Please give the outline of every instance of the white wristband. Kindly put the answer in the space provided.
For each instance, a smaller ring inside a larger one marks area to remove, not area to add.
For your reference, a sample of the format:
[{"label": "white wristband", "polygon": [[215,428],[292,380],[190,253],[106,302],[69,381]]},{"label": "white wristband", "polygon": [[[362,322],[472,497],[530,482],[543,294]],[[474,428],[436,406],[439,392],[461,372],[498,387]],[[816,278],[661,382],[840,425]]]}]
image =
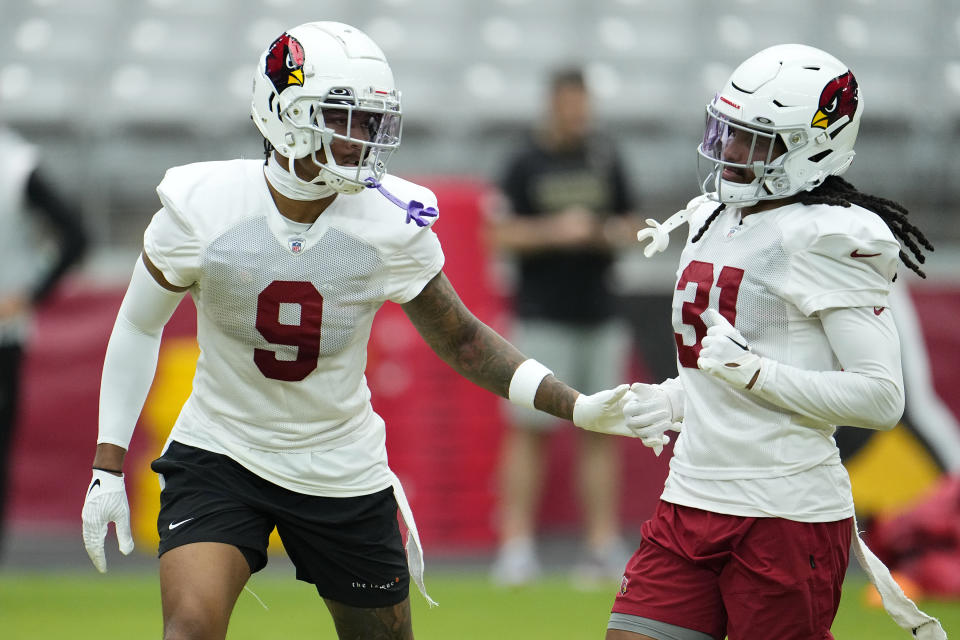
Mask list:
[{"label": "white wristband", "polygon": [[513,375],[509,385],[508,398],[513,403],[533,409],[535,396],[540,384],[545,377],[554,373],[535,359],[527,359],[518,366]]}]

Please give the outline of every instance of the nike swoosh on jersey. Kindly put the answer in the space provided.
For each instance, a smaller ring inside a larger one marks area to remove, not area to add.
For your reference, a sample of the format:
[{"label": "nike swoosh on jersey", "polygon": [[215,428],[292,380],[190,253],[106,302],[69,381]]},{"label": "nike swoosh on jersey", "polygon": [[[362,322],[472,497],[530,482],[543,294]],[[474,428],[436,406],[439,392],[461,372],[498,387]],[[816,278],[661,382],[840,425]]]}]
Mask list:
[{"label": "nike swoosh on jersey", "polygon": [[195,519],[196,518],[192,517],[175,523],[171,522],[168,526],[168,530],[172,530]]},{"label": "nike swoosh on jersey", "polygon": [[735,340],[731,337],[727,336],[731,341],[732,342],[743,350],[745,351],[749,351],[749,349],[747,345],[739,342]]},{"label": "nike swoosh on jersey", "polygon": [[87,495],[96,487],[101,485],[101,482],[99,478],[96,478],[91,485],[88,490],[88,494]]},{"label": "nike swoosh on jersey", "polygon": [[881,255],[881,253],[874,253],[868,254],[860,253],[858,249],[854,249],[849,255],[853,258],[865,258],[876,257]]},{"label": "nike swoosh on jersey", "polygon": [[880,306],[881,307],[874,306],[873,311],[876,316],[880,316],[882,312],[886,309],[886,307]]}]

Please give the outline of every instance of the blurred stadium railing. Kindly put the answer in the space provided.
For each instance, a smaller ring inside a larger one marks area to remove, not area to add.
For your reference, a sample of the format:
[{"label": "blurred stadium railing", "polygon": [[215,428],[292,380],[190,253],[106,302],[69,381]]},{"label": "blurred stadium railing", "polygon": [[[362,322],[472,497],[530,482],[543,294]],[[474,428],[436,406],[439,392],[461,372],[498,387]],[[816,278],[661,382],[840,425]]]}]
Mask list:
[{"label": "blurred stadium railing", "polygon": [[557,64],[582,63],[588,68],[604,123],[624,141],[635,181],[651,214],[670,212],[696,192],[694,150],[702,124],[702,108],[737,62],[762,46],[794,40],[822,47],[849,63],[863,86],[866,108],[858,160],[849,174],[855,185],[904,202],[930,236],[943,243],[960,242],[957,216],[960,121],[960,6],[950,0],[832,0],[705,3],[694,0],[502,0],[451,2],[444,0],[326,0],[316,3],[281,0],[0,0],[0,116],[47,149],[47,161],[78,195],[101,247],[134,247],[157,202],[153,190],[168,166],[201,160],[260,155],[260,140],[249,121],[247,107],[253,66],[260,50],[286,27],[308,20],[344,20],[369,32],[388,54],[405,101],[405,144],[392,169],[406,175],[454,174],[493,178],[517,131],[539,115],[545,73]]}]

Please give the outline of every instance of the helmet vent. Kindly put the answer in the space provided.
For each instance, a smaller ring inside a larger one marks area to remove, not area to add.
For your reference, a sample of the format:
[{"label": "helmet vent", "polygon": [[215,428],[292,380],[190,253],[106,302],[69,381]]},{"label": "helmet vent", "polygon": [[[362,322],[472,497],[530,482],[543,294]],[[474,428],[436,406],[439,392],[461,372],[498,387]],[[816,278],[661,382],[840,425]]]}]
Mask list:
[{"label": "helmet vent", "polygon": [[808,160],[814,163],[818,163],[832,153],[832,150],[826,150],[813,155],[809,157]]},{"label": "helmet vent", "polygon": [[751,94],[755,92],[753,91],[747,90],[739,86],[735,83],[731,82],[732,87],[744,93]]},{"label": "helmet vent", "polygon": [[326,101],[333,104],[348,105],[356,105],[357,103],[352,90],[347,87],[334,87],[329,90]]},{"label": "helmet vent", "polygon": [[835,138],[838,134],[850,124],[850,122],[848,121],[829,134],[831,139]]},{"label": "helmet vent", "polygon": [[818,71],[822,68],[818,66],[806,66],[802,68],[806,70]]}]

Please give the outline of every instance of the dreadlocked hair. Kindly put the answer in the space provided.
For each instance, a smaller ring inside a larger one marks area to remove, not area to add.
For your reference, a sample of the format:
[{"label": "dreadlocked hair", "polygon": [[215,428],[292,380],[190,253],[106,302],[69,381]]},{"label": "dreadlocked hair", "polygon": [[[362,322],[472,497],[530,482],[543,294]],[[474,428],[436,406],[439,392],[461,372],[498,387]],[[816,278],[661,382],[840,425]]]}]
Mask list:
[{"label": "dreadlocked hair", "polygon": [[696,243],[703,235],[712,223],[722,211],[726,208],[726,204],[722,203],[715,209],[705,221],[694,237],[692,238],[691,243]]},{"label": "dreadlocked hair", "polygon": [[871,211],[880,217],[898,240],[910,250],[912,259],[902,248],[898,255],[904,264],[922,278],[926,278],[926,273],[917,265],[925,263],[925,257],[922,252],[921,246],[929,251],[934,251],[934,247],[921,231],[907,219],[908,210],[899,203],[880,197],[862,193],[851,184],[839,176],[828,176],[821,185],[809,192],[803,191],[797,194],[798,201],[806,205],[819,204],[847,207],[855,204]]},{"label": "dreadlocked hair", "polygon": [[[835,206],[848,207],[855,204],[871,211],[880,217],[898,240],[910,250],[912,258],[902,248],[898,255],[903,263],[922,278],[926,278],[926,274],[917,263],[924,264],[926,259],[922,252],[921,246],[929,251],[934,251],[934,247],[921,231],[907,219],[908,210],[898,203],[881,197],[862,193],[851,184],[839,176],[828,176],[821,185],[810,191],[800,191],[795,196],[798,202],[807,205],[821,204]],[[720,204],[706,220],[690,242],[696,242],[700,239],[715,219],[725,208],[727,204]]]}]

